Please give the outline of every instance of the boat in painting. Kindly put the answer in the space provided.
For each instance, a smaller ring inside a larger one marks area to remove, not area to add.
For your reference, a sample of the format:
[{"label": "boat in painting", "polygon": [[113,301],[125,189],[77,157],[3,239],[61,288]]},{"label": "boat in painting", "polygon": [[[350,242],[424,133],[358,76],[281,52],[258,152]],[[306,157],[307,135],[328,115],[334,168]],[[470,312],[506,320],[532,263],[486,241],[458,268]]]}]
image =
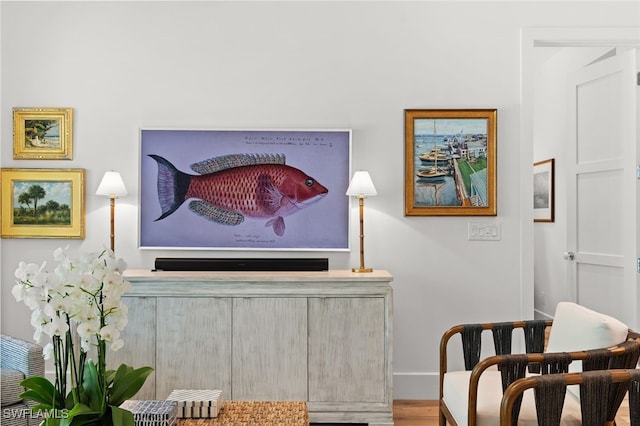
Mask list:
[{"label": "boat in painting", "polygon": [[450,156],[440,148],[432,148],[429,152],[421,154],[418,158],[424,163],[432,163],[439,162],[443,163],[447,162],[450,158]]},{"label": "boat in painting", "polygon": [[419,180],[424,181],[442,181],[448,174],[448,168],[442,165],[448,164],[450,156],[436,146],[437,132],[436,134],[435,119],[433,122],[434,127],[433,132],[433,147],[429,152],[421,154],[418,158],[419,158],[423,165],[421,166],[416,174]]},{"label": "boat in painting", "polygon": [[448,175],[448,169],[435,166],[423,166],[416,174],[419,180],[437,181],[442,180]]}]

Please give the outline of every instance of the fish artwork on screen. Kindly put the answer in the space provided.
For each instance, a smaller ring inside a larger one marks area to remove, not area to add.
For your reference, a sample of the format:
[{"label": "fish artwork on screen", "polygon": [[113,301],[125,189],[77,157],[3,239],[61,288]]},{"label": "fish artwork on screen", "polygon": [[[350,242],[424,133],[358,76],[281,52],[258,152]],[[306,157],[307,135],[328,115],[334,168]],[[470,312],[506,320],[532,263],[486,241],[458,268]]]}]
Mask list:
[{"label": "fish artwork on screen", "polygon": [[349,251],[349,230],[350,200],[345,194],[350,175],[351,130],[230,130],[142,129],[140,136],[140,226],[139,247],[144,249],[282,250]]},{"label": "fish artwork on screen", "polygon": [[286,228],[284,217],[297,212],[327,195],[328,189],[299,169],[286,165],[285,155],[234,154],[208,159],[204,161],[192,164],[191,169],[198,175],[192,175],[179,171],[166,158],[153,154],[149,154],[158,164],[158,193],[162,214],[157,220],[163,219],[170,215],[188,199],[194,198],[189,203],[189,209],[194,213],[214,222],[225,225],[239,225],[244,221],[245,217],[267,219],[266,226],[271,227],[276,235],[283,236]]}]

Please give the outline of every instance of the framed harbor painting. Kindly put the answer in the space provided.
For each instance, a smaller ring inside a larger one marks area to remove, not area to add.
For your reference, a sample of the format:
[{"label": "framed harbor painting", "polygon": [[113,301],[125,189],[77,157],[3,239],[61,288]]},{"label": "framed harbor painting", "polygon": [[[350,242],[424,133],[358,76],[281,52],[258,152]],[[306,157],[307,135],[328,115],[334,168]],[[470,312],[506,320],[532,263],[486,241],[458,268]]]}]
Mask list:
[{"label": "framed harbor painting", "polygon": [[351,130],[240,130],[194,129],[140,129],[140,248],[155,249],[286,250],[348,250],[350,199],[345,195],[350,175]]},{"label": "framed harbor painting", "polygon": [[497,214],[496,186],[496,131],[497,109],[406,109],[405,114],[405,216],[493,216]]},{"label": "framed harbor painting", "polygon": [[1,177],[2,203],[1,233],[3,238],[56,238],[85,239],[85,169],[16,169],[4,168],[0,171]]},{"label": "framed harbor painting", "polygon": [[73,150],[72,139],[72,116],[73,112],[71,108],[13,108],[13,141],[14,145],[13,154],[13,159],[72,159]]},{"label": "framed harbor painting", "polygon": [[533,194],[534,222],[554,222],[554,201],[555,195],[554,158],[534,163],[533,178],[534,189]]}]

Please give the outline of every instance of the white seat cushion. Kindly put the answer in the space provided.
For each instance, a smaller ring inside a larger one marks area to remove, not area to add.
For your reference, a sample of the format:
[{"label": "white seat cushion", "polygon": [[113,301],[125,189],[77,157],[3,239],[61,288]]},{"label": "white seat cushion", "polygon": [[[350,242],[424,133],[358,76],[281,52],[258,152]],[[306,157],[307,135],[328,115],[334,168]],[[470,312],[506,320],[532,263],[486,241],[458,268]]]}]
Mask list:
[{"label": "white seat cushion", "polygon": [[[494,369],[489,369],[483,373],[479,382],[477,408],[477,426],[495,426],[499,425],[500,408],[501,400],[503,394],[502,389],[500,372]],[[443,385],[443,399],[449,410],[454,417],[458,425],[463,426],[468,425],[468,394],[470,375],[468,370],[445,373]],[[524,394],[518,424],[520,426],[538,426],[537,417],[535,407],[534,392],[528,389]],[[561,423],[566,426],[581,425],[580,403],[567,394],[565,400]]]}]

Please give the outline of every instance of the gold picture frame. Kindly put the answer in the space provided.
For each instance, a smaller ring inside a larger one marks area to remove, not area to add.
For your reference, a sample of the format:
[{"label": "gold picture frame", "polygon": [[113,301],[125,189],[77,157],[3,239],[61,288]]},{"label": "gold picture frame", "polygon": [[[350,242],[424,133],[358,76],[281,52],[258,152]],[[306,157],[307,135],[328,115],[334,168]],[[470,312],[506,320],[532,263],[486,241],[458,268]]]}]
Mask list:
[{"label": "gold picture frame", "polygon": [[405,216],[495,216],[497,212],[496,179],[497,160],[496,155],[497,109],[406,109],[405,117]]},{"label": "gold picture frame", "polygon": [[72,133],[72,120],[73,112],[72,108],[13,108],[13,139],[14,145],[13,158],[17,160],[28,159],[48,159],[57,160],[61,159],[70,160],[73,156]]},{"label": "gold picture frame", "polygon": [[4,168],[0,170],[1,182],[1,234],[2,238],[52,238],[85,239],[85,169],[24,169]]}]

